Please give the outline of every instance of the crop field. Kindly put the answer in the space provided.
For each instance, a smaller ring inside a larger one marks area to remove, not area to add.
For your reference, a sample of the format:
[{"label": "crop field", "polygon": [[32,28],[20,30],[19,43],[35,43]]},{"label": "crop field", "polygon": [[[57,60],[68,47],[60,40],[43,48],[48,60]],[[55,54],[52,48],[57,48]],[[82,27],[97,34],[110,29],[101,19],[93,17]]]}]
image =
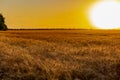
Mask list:
[{"label": "crop field", "polygon": [[120,31],[118,30],[10,30],[6,31],[0,31],[0,80],[120,80]]}]

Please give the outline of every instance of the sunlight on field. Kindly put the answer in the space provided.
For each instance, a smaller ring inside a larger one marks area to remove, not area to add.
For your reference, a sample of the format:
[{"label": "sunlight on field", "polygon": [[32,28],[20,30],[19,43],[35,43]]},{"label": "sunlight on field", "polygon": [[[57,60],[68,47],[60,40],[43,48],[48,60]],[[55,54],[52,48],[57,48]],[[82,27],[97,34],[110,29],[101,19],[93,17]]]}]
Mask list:
[{"label": "sunlight on field", "polygon": [[0,80],[119,80],[120,78],[119,73],[120,75],[120,35],[120,31],[112,31],[103,30],[105,31],[99,30],[22,30],[9,30],[5,32],[1,31],[0,34]]}]

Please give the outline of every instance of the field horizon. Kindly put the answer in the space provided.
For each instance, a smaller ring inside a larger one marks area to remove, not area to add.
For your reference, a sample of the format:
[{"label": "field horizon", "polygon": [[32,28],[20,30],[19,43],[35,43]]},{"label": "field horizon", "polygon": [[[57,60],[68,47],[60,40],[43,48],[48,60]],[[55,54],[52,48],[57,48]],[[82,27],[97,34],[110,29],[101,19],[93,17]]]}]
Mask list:
[{"label": "field horizon", "polygon": [[81,28],[17,28],[19,29],[15,28],[8,28],[8,30],[114,30],[112,31],[116,30],[120,30],[119,28],[115,29],[106,29],[94,28],[87,28],[89,29]]},{"label": "field horizon", "polygon": [[41,30],[28,30],[30,29],[24,30],[15,30],[11,29],[6,31],[0,31],[0,79],[3,80],[119,80],[120,78],[120,30],[81,30],[77,29],[73,30],[74,29],[68,30],[70,29],[60,30],[62,29],[56,30],[47,30],[49,29]]}]

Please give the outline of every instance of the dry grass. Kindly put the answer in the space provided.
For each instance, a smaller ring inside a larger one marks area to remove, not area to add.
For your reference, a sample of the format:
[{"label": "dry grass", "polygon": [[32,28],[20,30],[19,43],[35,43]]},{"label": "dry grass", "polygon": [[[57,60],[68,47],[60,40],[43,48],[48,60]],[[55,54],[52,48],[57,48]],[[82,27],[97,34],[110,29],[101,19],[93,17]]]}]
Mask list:
[{"label": "dry grass", "polygon": [[110,31],[104,30],[106,31],[98,30],[35,30],[23,30],[25,31],[20,30],[16,30],[10,31],[11,30],[4,32],[0,31],[0,80],[120,80],[120,31]]}]

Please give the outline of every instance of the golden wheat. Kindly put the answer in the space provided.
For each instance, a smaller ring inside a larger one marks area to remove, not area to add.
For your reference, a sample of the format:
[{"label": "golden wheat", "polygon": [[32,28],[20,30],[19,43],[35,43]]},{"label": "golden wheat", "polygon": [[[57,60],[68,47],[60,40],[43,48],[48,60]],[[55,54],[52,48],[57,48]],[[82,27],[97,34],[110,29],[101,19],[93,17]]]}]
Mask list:
[{"label": "golden wheat", "polygon": [[120,78],[120,31],[114,30],[115,31],[110,30],[112,31],[103,30],[105,31],[99,30],[9,30],[5,32],[0,32],[0,79],[3,80],[119,80]]}]

